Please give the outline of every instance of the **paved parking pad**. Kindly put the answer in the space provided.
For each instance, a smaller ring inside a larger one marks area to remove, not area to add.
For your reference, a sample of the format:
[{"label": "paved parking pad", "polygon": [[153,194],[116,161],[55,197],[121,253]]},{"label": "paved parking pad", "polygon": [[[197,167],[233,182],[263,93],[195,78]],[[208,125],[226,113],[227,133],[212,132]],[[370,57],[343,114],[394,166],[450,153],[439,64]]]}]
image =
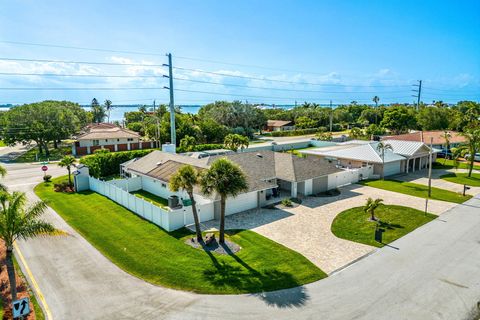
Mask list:
[{"label": "paved parking pad", "polygon": [[[341,188],[341,195],[333,197],[306,197],[300,206],[290,209],[256,209],[232,215],[226,217],[226,229],[250,229],[302,254],[314,263],[324,271],[330,273],[371,252],[377,248],[366,245],[338,238],[331,233],[331,224],[338,213],[350,208],[363,205],[368,197],[384,199],[384,204],[393,204],[407,206],[421,210],[425,210],[425,199],[415,197],[398,193],[360,185],[351,185]],[[430,200],[428,211],[438,215],[453,207],[454,203]],[[205,229],[218,228],[218,221],[210,221],[202,224]]]}]

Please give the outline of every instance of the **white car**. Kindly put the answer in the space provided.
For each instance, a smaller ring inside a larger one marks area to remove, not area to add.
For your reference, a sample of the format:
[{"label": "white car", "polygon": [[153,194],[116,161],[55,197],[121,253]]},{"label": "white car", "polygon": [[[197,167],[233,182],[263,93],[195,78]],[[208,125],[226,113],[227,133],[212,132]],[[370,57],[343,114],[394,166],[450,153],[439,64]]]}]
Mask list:
[{"label": "white car", "polygon": [[[475,153],[474,157],[474,161],[480,161],[480,153]],[[466,160],[469,160],[470,158],[470,154],[466,154],[465,157]]]}]

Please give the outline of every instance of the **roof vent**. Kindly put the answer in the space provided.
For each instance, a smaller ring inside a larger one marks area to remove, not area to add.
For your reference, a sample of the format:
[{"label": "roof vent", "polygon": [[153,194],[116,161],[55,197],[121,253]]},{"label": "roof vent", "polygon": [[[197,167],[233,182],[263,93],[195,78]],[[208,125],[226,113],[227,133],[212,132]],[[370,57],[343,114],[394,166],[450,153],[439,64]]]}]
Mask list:
[{"label": "roof vent", "polygon": [[256,156],[260,158],[263,158],[263,155],[259,153],[257,153]]},{"label": "roof vent", "polygon": [[158,166],[159,166],[163,163],[160,161],[155,164]]}]

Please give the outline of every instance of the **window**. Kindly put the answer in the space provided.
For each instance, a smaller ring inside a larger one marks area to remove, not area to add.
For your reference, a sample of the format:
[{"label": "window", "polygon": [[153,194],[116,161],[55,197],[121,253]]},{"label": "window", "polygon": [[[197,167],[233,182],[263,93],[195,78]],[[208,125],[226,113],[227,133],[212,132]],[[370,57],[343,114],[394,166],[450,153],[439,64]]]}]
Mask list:
[{"label": "window", "polygon": [[98,146],[99,144],[99,140],[93,140],[93,144],[94,146]]},{"label": "window", "polygon": [[117,142],[121,141],[119,140],[121,139],[117,139]]},{"label": "window", "polygon": [[108,142],[108,139],[105,139],[105,142]]},{"label": "window", "polygon": [[127,141],[133,141],[133,138],[127,138]]},{"label": "window", "polygon": [[161,186],[164,188],[166,188],[166,184],[164,183],[163,182]]}]

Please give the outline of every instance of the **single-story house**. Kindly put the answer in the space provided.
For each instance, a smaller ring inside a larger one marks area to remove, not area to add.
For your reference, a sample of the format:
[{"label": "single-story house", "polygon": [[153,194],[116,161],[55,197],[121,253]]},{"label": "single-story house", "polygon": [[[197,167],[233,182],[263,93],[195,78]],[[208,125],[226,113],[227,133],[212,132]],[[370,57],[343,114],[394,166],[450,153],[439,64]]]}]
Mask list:
[{"label": "single-story house", "polygon": [[111,152],[153,148],[154,147],[154,143],[150,141],[141,141],[141,136],[136,132],[108,123],[100,123],[87,126],[81,134],[77,136],[75,143],[72,146],[72,155],[84,155],[93,153],[97,149],[102,149],[102,148],[110,150]]},{"label": "single-story house", "polygon": [[[329,161],[342,168],[351,169],[373,166],[373,175],[381,175],[383,171],[386,176],[411,172],[427,168],[430,148],[425,144],[421,142],[417,142],[396,140],[385,140],[384,143],[391,146],[393,150],[387,149],[384,153],[384,159],[382,159],[382,152],[378,148],[379,142],[373,141],[367,141],[353,140],[332,146],[314,149],[301,150],[300,152],[308,157],[315,156]],[[431,158],[435,161],[435,155]]]},{"label": "single-story house", "polygon": [[[250,152],[230,153],[200,158],[196,158],[186,155],[155,151],[141,158],[122,164],[122,172],[129,177],[141,177],[141,189],[166,199],[174,194],[182,200],[186,199],[187,195],[181,192],[175,193],[169,190],[168,183],[172,175],[182,166],[186,164],[192,165],[200,171],[205,170],[217,159],[225,157],[238,165],[246,175],[248,186],[248,190],[233,198],[226,199],[226,215],[261,207],[276,201],[281,197],[301,197],[326,191],[329,187],[329,179],[333,179],[335,174],[342,171],[333,165],[321,159],[309,158],[301,158],[288,153],[280,153],[267,150]],[[202,203],[213,202],[214,217],[219,218],[220,202],[218,197],[214,196],[209,198],[201,194],[200,189],[194,190],[196,200]]]},{"label": "single-story house", "polygon": [[449,132],[450,138],[449,136],[450,147],[456,147],[461,144],[466,142],[466,138],[458,132],[454,131],[448,131],[436,130],[434,131],[417,131],[405,134],[398,135],[388,136],[383,137],[382,140],[395,140],[408,141],[423,142],[429,146],[433,138],[432,147],[438,149],[446,149],[445,132]]},{"label": "single-story house", "polygon": [[277,120],[267,120],[266,131],[280,131],[293,130],[294,128],[291,121]]}]

